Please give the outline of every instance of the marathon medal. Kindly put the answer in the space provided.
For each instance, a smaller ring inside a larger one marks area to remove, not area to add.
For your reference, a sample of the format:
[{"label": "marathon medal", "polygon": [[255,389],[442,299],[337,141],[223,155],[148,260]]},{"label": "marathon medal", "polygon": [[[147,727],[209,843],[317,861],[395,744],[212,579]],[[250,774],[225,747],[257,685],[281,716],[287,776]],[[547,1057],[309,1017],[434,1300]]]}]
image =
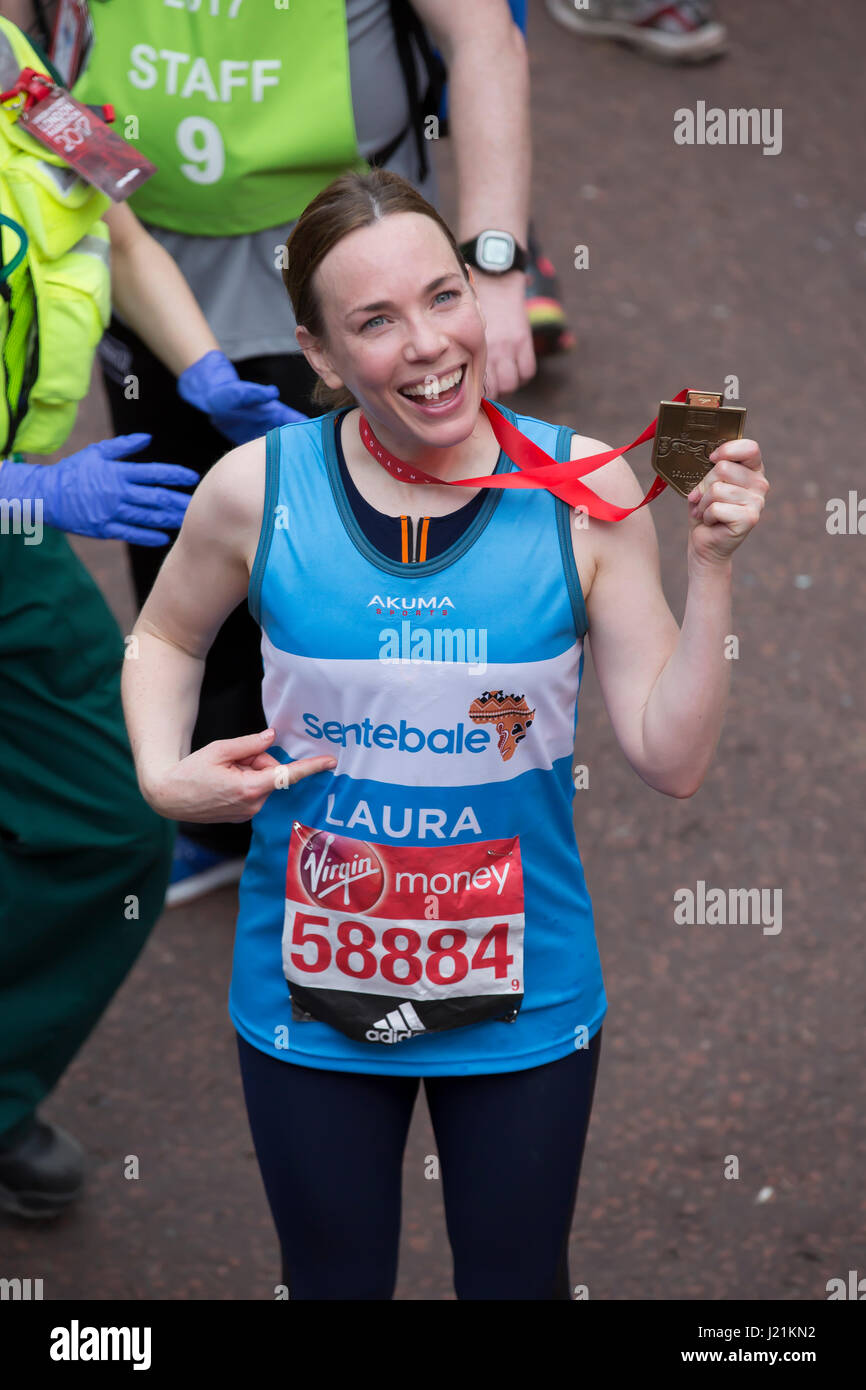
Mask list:
[{"label": "marathon medal", "polygon": [[665,401],[660,403],[652,456],[652,465],[654,472],[685,498],[713,467],[708,457],[720,444],[743,436],[746,411],[744,407],[721,406],[722,393],[689,390],[684,403]]}]

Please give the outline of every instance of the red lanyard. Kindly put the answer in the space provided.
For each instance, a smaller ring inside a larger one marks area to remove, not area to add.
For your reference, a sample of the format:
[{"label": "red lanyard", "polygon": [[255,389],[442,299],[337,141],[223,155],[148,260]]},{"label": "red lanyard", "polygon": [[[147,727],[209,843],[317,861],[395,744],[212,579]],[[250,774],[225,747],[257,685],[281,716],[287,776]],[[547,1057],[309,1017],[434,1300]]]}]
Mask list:
[{"label": "red lanyard", "polygon": [[[482,398],[481,407],[488,417],[498,442],[520,471],[456,480],[447,480],[429,474],[392,456],[376,438],[362,411],[359,422],[361,438],[371,454],[397,481],[478,488],[544,488],[571,506],[582,508],[591,516],[601,520],[617,521],[631,514],[660,494],[668,484],[661,477],[657,477],[640,503],[628,509],[606,502],[578,479],[652,438],[656,432],[657,418],[630,444],[576,460],[556,461],[511,424],[488,399]],[[687,387],[671,398],[675,402],[686,401]]]}]

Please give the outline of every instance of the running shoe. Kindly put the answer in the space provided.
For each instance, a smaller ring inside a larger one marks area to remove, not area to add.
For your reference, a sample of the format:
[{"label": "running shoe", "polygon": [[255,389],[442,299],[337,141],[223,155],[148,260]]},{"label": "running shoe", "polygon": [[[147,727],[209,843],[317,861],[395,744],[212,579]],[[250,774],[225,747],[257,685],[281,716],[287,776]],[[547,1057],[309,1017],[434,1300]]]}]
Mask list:
[{"label": "running shoe", "polygon": [[586,9],[577,8],[574,0],[546,0],[548,11],[557,22],[579,34],[621,40],[656,59],[673,62],[698,62],[717,56],[727,48],[727,30],[715,18],[712,0],[679,0],[675,3],[659,4],[657,0],[592,0]]},{"label": "running shoe", "polygon": [[528,231],[528,256],[525,297],[527,313],[533,337],[533,346],[536,357],[548,356],[572,349],[576,342],[575,336],[568,328],[560,295],[560,290],[554,267],[551,262],[539,249],[531,222]]},{"label": "running shoe", "polygon": [[209,850],[179,832],[176,837],[171,876],[165,900],[166,908],[191,901],[227,884],[238,882],[241,877],[245,860]]}]

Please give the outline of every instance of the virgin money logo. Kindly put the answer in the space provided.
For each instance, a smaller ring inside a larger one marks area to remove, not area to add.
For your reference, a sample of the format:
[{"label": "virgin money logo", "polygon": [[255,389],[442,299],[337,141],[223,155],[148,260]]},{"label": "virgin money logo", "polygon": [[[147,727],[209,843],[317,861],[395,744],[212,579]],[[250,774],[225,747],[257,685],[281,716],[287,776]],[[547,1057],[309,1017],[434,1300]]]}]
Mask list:
[{"label": "virgin money logo", "polygon": [[301,883],[311,899],[323,906],[359,913],[369,912],[381,896],[384,885],[384,871],[373,845],[326,831],[316,831],[302,848],[299,864]]}]

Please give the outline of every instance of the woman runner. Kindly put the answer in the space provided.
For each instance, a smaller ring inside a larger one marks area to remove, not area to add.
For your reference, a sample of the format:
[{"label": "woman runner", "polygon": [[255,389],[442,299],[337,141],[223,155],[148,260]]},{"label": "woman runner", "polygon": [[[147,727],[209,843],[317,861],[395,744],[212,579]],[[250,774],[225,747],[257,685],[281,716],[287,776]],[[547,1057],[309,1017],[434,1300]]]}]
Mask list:
[{"label": "woman runner", "polygon": [[[688,508],[688,600],[681,631],[662,594],[654,524],[646,507],[611,525],[575,512],[548,491],[402,482],[403,467],[448,480],[514,472],[482,406],[486,333],[473,282],[448,225],[402,177],[377,170],[339,177],[309,204],[290,235],[283,276],[326,414],[233,449],[203,478],[136,626],[140,659],[124,663],[124,706],[142,792],[160,815],[179,820],[254,823],[242,882],[230,998],[248,1114],[291,1299],[391,1299],[396,1281],[403,1150],[421,1077],[436,1137],[458,1299],[564,1299],[570,1296],[567,1249],[607,1007],[589,898],[574,833],[572,753],[587,634],[605,702],[624,753],[640,777],[663,794],[687,798],[700,786],[715,753],[727,697],[732,553],[758,521],[768,487],[755,441],[727,443]],[[224,618],[245,595],[262,631],[266,730],[189,751],[204,657]],[[587,457],[606,445],[499,405],[494,408],[553,458]],[[593,489],[624,508],[643,496],[630,467],[620,458],[599,468]]]}]

